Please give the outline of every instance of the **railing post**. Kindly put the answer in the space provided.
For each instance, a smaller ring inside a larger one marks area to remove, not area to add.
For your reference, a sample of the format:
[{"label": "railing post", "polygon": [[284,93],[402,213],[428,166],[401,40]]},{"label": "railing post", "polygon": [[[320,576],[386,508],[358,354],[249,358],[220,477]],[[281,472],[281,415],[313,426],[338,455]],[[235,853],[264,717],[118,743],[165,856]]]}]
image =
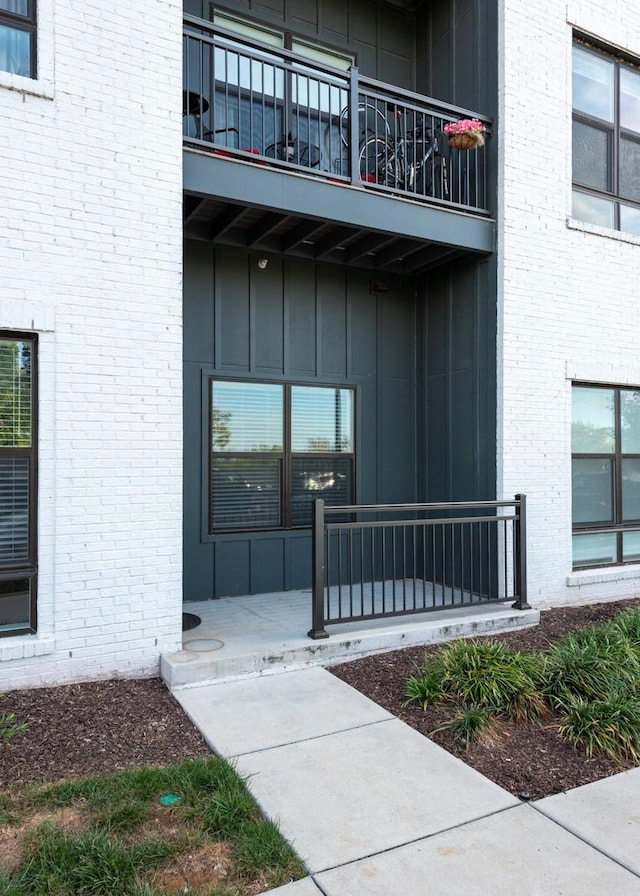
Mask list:
[{"label": "railing post", "polygon": [[531,608],[527,600],[526,542],[526,495],[518,493],[515,497],[516,504],[515,535],[514,553],[515,581],[517,589],[517,600],[512,606],[516,609],[523,610]]},{"label": "railing post", "polygon": [[308,637],[314,639],[325,639],[329,637],[324,627],[325,623],[324,608],[325,575],[324,520],[324,500],[316,499],[313,503],[312,536],[312,626],[308,633]]},{"label": "railing post", "polygon": [[359,87],[358,68],[353,65],[350,70],[349,99],[349,107],[350,111],[349,118],[349,162],[351,183],[359,185],[360,181],[359,146],[359,112],[358,108],[359,98]]}]

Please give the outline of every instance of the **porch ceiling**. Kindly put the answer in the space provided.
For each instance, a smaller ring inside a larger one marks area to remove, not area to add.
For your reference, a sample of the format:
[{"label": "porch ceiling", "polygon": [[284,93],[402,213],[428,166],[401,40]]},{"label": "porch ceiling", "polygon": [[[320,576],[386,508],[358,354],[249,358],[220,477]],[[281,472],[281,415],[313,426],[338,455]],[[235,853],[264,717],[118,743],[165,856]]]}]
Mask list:
[{"label": "porch ceiling", "polygon": [[314,177],[296,175],[273,168],[184,149],[184,232],[186,237],[232,246],[372,269],[382,272],[415,275],[468,254],[487,254],[494,250],[494,224],[493,220],[439,207],[432,207],[376,192]]}]

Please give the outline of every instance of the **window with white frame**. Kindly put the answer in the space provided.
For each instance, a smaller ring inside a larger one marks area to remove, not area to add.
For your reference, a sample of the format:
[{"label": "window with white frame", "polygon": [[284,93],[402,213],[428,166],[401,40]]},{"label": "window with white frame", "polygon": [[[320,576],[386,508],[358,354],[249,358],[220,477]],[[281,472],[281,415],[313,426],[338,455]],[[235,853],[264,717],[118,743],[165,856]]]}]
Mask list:
[{"label": "window with white frame", "polygon": [[573,179],[573,217],[585,222],[640,235],[640,59],[636,64],[577,39],[573,46],[573,137],[572,141]]},{"label": "window with white frame", "polygon": [[573,569],[640,562],[640,389],[608,386],[574,384],[572,391],[572,506],[573,528]]},{"label": "window with white frame", "polygon": [[36,628],[36,361],[36,337],[0,334],[0,636],[35,632]]},{"label": "window with white frame", "polygon": [[209,532],[305,527],[311,526],[312,501],[319,497],[332,506],[351,504],[354,499],[354,394],[352,389],[342,387],[220,380],[211,378],[210,387]]},{"label": "window with white frame", "polygon": [[36,78],[36,0],[0,0],[0,70],[30,78]]}]

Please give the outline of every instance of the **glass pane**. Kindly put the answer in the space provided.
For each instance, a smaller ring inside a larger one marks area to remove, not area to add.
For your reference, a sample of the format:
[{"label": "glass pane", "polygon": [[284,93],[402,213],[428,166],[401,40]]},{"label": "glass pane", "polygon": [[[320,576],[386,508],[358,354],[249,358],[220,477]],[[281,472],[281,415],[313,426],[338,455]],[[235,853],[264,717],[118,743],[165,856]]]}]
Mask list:
[{"label": "glass pane", "polygon": [[625,532],[623,535],[623,559],[625,562],[636,561],[640,561],[640,532]]},{"label": "glass pane", "polygon": [[640,459],[622,459],[622,506],[623,520],[627,521],[636,520],[640,520]]},{"label": "glass pane", "polygon": [[0,70],[27,77],[31,77],[30,42],[30,33],[0,24]]},{"label": "glass pane", "polygon": [[609,228],[615,228],[615,206],[613,202],[602,198],[575,191],[573,193],[573,201],[572,216],[576,219],[585,222]]},{"label": "glass pane", "polygon": [[609,135],[607,131],[574,120],[573,125],[572,155],[573,161],[573,182],[604,190],[610,190]]},{"label": "glass pane", "polygon": [[239,458],[217,457],[213,460],[212,479],[212,490],[211,521],[213,529],[246,529],[278,527],[282,524],[280,507],[281,485],[281,460],[277,458]]},{"label": "glass pane", "polygon": [[626,68],[620,68],[620,107],[621,127],[640,132],[640,73]]},{"label": "glass pane", "polygon": [[352,458],[333,455],[325,458],[292,457],[292,479],[291,502],[292,526],[310,526],[312,517],[312,501],[321,497],[329,506],[348,505],[352,503],[353,465]]},{"label": "glass pane", "polygon": [[613,563],[617,563],[617,541],[615,533],[605,533],[601,534],[573,535],[573,569]]},{"label": "glass pane", "polygon": [[29,459],[25,457],[15,458],[0,457],[0,563],[6,563],[29,560]]},{"label": "glass pane", "polygon": [[19,579],[9,581],[0,581],[0,631],[10,631],[16,629],[30,628],[30,579]]},{"label": "glass pane", "polygon": [[262,452],[274,451],[281,452],[283,447],[283,386],[275,384],[267,384],[215,381],[212,385],[212,447],[214,452]]},{"label": "glass pane", "polygon": [[620,151],[619,192],[620,196],[640,202],[640,141],[636,141],[622,138],[620,140]]},{"label": "glass pane", "polygon": [[613,122],[614,114],[614,63],[591,51],[574,44],[573,51],[573,108],[589,115],[606,121]]},{"label": "glass pane", "polygon": [[353,394],[351,390],[320,387],[311,387],[293,386],[291,392],[292,410],[291,431],[292,452],[315,452],[320,453],[353,452]]},{"label": "glass pane", "polygon": [[585,523],[606,523],[613,522],[613,491],[612,487],[613,475],[613,460],[585,459],[573,459],[572,466],[572,518],[574,524]]},{"label": "glass pane", "polygon": [[587,453],[592,454],[613,453],[615,448],[614,390],[608,389],[574,386],[572,390],[572,453]]},{"label": "glass pane", "polygon": [[10,340],[0,340],[0,447],[29,447],[31,443],[31,377],[32,347],[30,343]]},{"label": "glass pane", "polygon": [[621,390],[620,397],[621,427],[621,449],[623,454],[640,454],[640,390]]},{"label": "glass pane", "polygon": [[27,17],[29,16],[29,0],[0,0],[0,9],[22,16]]},{"label": "glass pane", "polygon": [[620,230],[632,234],[640,236],[640,209],[633,208],[620,204]]}]

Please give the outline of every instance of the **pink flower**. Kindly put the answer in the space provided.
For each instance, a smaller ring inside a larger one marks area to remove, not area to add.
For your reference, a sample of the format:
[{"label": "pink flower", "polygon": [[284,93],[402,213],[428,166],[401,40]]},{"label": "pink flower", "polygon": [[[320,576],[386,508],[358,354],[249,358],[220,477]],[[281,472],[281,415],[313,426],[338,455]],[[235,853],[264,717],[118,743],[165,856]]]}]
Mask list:
[{"label": "pink flower", "polygon": [[463,119],[456,122],[451,122],[445,125],[443,129],[445,134],[449,135],[462,134],[481,134],[486,130],[486,126],[482,122],[477,119]]}]

